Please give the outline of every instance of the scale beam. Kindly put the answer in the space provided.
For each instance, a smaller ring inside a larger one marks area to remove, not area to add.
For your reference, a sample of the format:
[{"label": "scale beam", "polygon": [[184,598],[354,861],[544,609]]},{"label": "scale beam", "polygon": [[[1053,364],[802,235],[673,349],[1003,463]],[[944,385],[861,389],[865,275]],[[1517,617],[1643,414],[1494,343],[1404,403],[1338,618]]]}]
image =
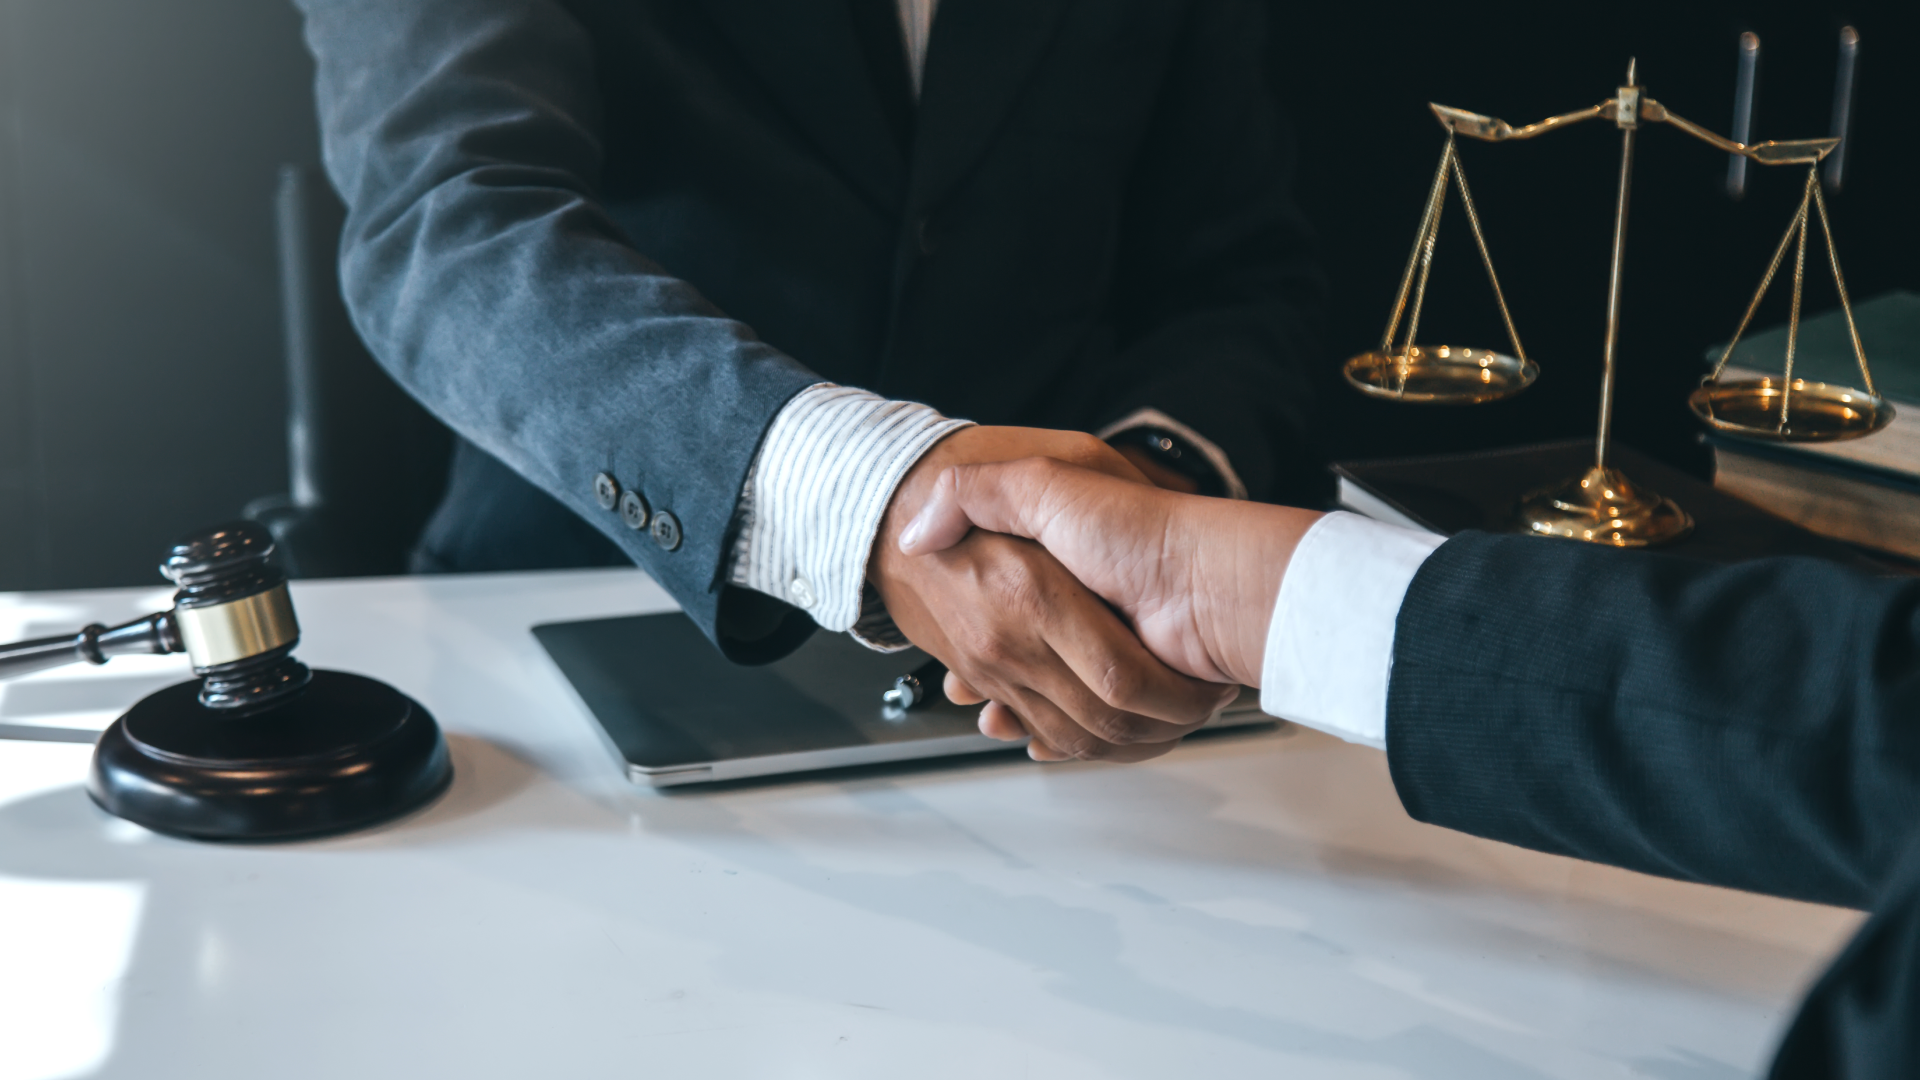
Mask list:
[{"label": "scale beam", "polygon": [[[1818,162],[1834,151],[1841,141],[1837,138],[1774,140],[1753,144],[1739,143],[1685,119],[1650,97],[1640,96],[1636,119],[1642,122],[1666,123],[1717,148],[1767,165],[1806,164]],[[1620,98],[1610,98],[1588,109],[1556,116],[1518,128],[1500,119],[1436,103],[1428,105],[1443,127],[1456,134],[1483,141],[1498,142],[1530,139],[1593,118],[1615,118],[1620,110]]]}]

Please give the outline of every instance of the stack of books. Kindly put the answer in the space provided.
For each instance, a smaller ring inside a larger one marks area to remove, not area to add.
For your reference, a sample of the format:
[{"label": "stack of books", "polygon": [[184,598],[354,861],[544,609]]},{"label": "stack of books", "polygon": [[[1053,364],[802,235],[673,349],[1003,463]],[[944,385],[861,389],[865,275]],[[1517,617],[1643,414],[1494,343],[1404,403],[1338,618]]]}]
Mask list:
[{"label": "stack of books", "polygon": [[[1895,417],[1887,428],[1863,439],[1819,444],[1770,443],[1715,433],[1706,437],[1715,454],[1715,487],[1819,534],[1912,559],[1920,559],[1920,295],[1897,290],[1854,306],[1854,314],[1877,391],[1894,403]],[[1796,379],[1863,387],[1844,315],[1839,309],[1801,322],[1794,369]],[[1779,327],[1742,339],[1723,378],[1779,377],[1784,359],[1787,329]],[[1708,351],[1708,362],[1717,362],[1724,346]]]}]

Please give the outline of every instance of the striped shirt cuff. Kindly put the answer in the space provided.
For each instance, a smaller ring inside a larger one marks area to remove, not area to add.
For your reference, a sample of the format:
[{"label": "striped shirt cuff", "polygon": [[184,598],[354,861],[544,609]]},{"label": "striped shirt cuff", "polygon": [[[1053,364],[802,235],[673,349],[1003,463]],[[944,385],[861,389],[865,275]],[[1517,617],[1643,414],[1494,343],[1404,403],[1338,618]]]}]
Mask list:
[{"label": "striped shirt cuff", "polygon": [[870,646],[889,650],[908,646],[864,580],[868,557],[890,500],[903,476],[937,441],[971,422],[950,419],[922,404],[889,400],[862,390],[819,382],[796,395],[775,417],[750,470],[740,504],[741,522],[729,581],[802,607],[824,630],[852,632]]}]

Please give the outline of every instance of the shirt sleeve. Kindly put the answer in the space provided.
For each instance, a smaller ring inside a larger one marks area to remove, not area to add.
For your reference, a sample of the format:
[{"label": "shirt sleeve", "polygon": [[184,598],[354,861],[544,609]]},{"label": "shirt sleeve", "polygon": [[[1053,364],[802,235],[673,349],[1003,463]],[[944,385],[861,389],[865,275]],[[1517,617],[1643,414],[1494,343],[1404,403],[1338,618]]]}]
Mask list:
[{"label": "shirt sleeve", "polygon": [[774,418],[749,471],[739,505],[739,527],[729,582],[779,598],[806,610],[824,630],[850,631],[868,646],[888,652],[909,647],[864,579],[869,554],[890,500],[906,472],[939,440],[971,422],[951,419],[923,404],[889,400],[869,392],[822,382],[806,388],[789,401]]},{"label": "shirt sleeve", "polygon": [[1386,703],[1397,615],[1416,572],[1446,537],[1377,522],[1348,512],[1333,512],[1312,526],[1298,544],[1282,580],[1267,636],[1262,667],[1261,706],[1265,712],[1351,741],[1385,750]]}]

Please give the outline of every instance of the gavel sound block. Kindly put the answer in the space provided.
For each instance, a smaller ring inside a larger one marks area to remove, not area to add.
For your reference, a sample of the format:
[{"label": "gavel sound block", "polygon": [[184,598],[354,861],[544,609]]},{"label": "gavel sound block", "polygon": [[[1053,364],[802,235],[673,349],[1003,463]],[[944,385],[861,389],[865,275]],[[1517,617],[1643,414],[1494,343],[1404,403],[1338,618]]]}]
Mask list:
[{"label": "gavel sound block", "polygon": [[76,634],[0,646],[0,678],[82,660],[100,665],[113,655],[187,653],[200,680],[168,686],[140,700],[103,733],[97,743],[86,786],[94,801],[113,814],[160,832],[200,839],[272,840],[334,833],[371,825],[419,806],[448,786],[452,768],[437,724],[420,704],[380,681],[344,672],[310,669],[290,655],[300,636],[284,573],[270,563],[272,536],[256,522],[238,522],[192,535],[173,547],[160,570],[178,586],[174,608],[113,628],[91,625]]}]

